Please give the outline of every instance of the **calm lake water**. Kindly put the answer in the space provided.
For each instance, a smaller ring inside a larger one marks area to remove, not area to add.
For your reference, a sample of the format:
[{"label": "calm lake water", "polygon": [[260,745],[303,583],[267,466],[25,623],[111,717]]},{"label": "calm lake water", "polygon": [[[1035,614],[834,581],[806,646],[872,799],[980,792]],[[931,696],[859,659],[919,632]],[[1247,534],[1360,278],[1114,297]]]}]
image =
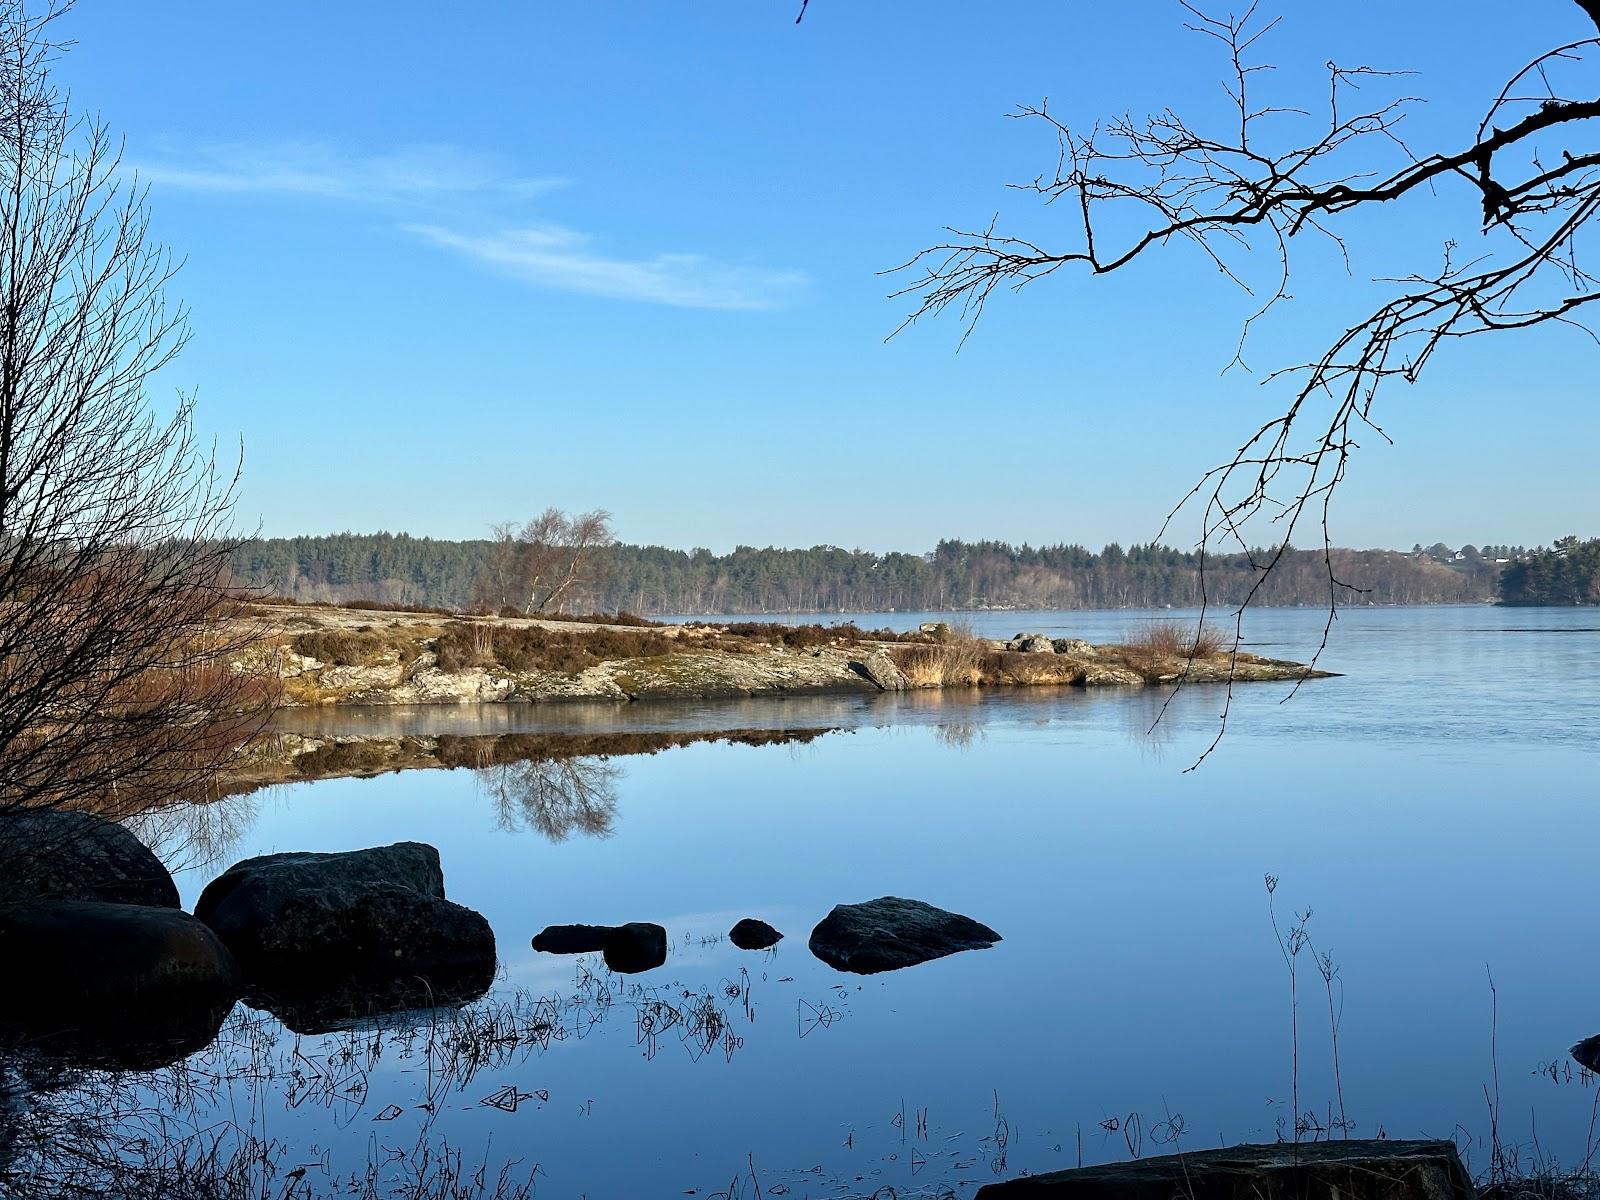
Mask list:
[{"label": "calm lake water", "polygon": [[[503,978],[477,1012],[521,1017],[526,1035],[448,1085],[414,1037],[362,1058],[355,1038],[299,1038],[304,1078],[258,1117],[293,1162],[365,1161],[369,1146],[404,1146],[428,1101],[434,1128],[473,1159],[537,1166],[537,1197],[752,1194],[806,1196],[966,1194],[998,1175],[1294,1134],[1290,981],[1269,914],[1268,874],[1280,931],[1309,909],[1311,945],[1298,956],[1299,1111],[1358,1135],[1455,1137],[1482,1168],[1498,1062],[1500,1136],[1574,1162],[1585,1156],[1597,1093],[1593,1079],[1568,1068],[1567,1046],[1600,1030],[1600,822],[1600,613],[1479,608],[1345,610],[1322,662],[1342,677],[1308,683],[1286,704],[1286,685],[1242,685],[1219,751],[1187,773],[1217,729],[1221,689],[1194,687],[1177,695],[1153,729],[1165,692],[1048,690],[653,706],[348,713],[338,729],[388,732],[763,727],[835,729],[802,744],[697,745],[591,763],[610,834],[544,836],[490,772],[432,770],[286,786],[248,798],[220,863],[179,874],[186,905],[226,861],[286,849],[338,850],[415,838],[440,848],[450,898],[485,913],[497,934]],[[1004,934],[997,947],[868,978],[840,975],[809,955],[806,935],[832,905],[889,894],[919,898],[973,916]],[[660,921],[672,939],[666,966],[640,976],[611,976],[597,960],[535,954],[528,940],[547,923]],[[975,614],[978,631],[1115,639],[1154,613]],[[1301,661],[1315,649],[1325,613],[1269,609],[1248,619],[1251,649]],[[789,936],[771,953],[742,953],[719,937],[743,916],[763,917]],[[1332,955],[1340,1073],[1335,1079],[1321,954]],[[920,613],[855,618],[868,626],[914,627]]]}]

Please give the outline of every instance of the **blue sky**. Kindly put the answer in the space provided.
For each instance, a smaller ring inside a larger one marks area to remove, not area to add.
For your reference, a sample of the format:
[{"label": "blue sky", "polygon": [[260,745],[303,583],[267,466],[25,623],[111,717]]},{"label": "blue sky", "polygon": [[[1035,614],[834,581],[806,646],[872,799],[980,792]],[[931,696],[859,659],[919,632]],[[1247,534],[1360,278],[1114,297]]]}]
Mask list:
[{"label": "blue sky", "polygon": [[[82,0],[64,30],[79,43],[58,69],[78,108],[99,111],[126,139],[126,157],[150,184],[155,232],[187,260],[175,291],[192,308],[193,342],[159,385],[197,391],[204,431],[246,447],[241,519],[268,534],[385,529],[457,537],[548,506],[609,508],[624,539],[726,549],[737,543],[925,549],[943,535],[1089,543],[1148,540],[1195,477],[1274,411],[1277,395],[1226,365],[1249,302],[1189,252],[1174,250],[1120,279],[1058,278],[997,302],[960,353],[957,322],[928,322],[885,342],[907,310],[882,272],[956,225],[1007,213],[1045,238],[1064,213],[1039,213],[1003,185],[1051,166],[1054,145],[1042,129],[1004,114],[1045,97],[1069,121],[1163,106],[1215,111],[1219,65],[1170,0],[1108,4],[949,0],[815,0],[798,28],[790,0],[440,6],[405,2],[138,5]],[[1351,545],[1547,541],[1565,532],[1600,533],[1600,415],[1591,401],[1600,349],[1571,332],[1541,331],[1463,347],[1440,360],[1421,385],[1391,392],[1382,411],[1396,446],[1363,449],[1333,519],[1336,540]],[[1324,61],[1413,69],[1403,88],[1431,100],[1412,120],[1412,137],[1455,142],[1475,126],[1485,99],[1535,52],[1586,33],[1575,4],[1544,0],[1509,20],[1502,4],[1408,1],[1292,6],[1268,43],[1285,99],[1320,100]],[[1256,343],[1250,361],[1266,368],[1336,332],[1371,294],[1313,251],[1295,303]],[[1358,275],[1433,262],[1443,237],[1433,204],[1414,203],[1359,231]]]}]

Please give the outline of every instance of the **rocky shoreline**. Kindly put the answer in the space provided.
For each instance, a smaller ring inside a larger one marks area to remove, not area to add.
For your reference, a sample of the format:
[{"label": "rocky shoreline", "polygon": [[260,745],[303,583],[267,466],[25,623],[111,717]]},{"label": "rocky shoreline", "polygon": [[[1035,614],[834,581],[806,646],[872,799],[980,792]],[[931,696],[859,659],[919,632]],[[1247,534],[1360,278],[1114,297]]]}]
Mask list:
[{"label": "rocky shoreline", "polygon": [[903,691],[923,687],[984,686],[1126,687],[1219,682],[1295,681],[1329,675],[1301,664],[1244,653],[1153,653],[1147,648],[1023,634],[1007,642],[968,638],[953,642],[946,626],[929,626],[915,634],[867,633],[852,628],[613,624],[516,618],[457,618],[435,614],[292,606],[262,606],[255,615],[273,632],[241,669],[276,675],[283,683],[285,706],[470,704],[711,699]]}]

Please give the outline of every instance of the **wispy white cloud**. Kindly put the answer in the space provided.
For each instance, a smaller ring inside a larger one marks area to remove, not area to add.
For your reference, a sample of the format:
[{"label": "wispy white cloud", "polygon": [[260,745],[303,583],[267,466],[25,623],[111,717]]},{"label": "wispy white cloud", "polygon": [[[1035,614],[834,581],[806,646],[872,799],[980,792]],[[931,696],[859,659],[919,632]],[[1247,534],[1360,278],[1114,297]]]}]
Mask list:
[{"label": "wispy white cloud", "polygon": [[435,225],[408,225],[404,230],[431,244],[530,283],[592,295],[694,308],[755,310],[780,307],[808,283],[805,273],[730,265],[697,254],[663,253],[644,258],[609,257],[591,250],[588,236],[556,226],[522,227],[477,236]]},{"label": "wispy white cloud", "polygon": [[528,220],[530,203],[567,184],[564,178],[522,176],[494,157],[446,145],[417,146],[377,155],[347,155],[321,143],[297,143],[219,146],[140,162],[135,167],[140,178],[157,187],[218,194],[283,196],[326,200],[386,212],[400,231],[422,243],[535,286],[617,299],[703,309],[756,310],[784,307],[810,282],[804,272],[738,265],[695,253],[658,253],[629,257],[600,252],[590,235],[558,225]]},{"label": "wispy white cloud", "polygon": [[266,144],[213,146],[179,156],[169,155],[132,164],[140,178],[155,185],[199,191],[241,194],[271,194],[322,198],[375,206],[506,203],[531,200],[568,183],[562,178],[520,176],[495,157],[447,145],[418,145],[376,155],[345,154],[326,144],[313,142],[279,142]]}]

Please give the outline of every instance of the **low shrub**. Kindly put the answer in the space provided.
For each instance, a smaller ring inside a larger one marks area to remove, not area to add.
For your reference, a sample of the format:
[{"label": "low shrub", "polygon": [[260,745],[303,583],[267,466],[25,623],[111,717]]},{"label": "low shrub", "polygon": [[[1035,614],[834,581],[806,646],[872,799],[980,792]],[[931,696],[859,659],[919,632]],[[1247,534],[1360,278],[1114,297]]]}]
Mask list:
[{"label": "low shrub", "polygon": [[417,637],[401,631],[378,630],[369,625],[357,629],[318,629],[296,635],[290,639],[290,646],[296,653],[336,666],[364,666],[407,661],[418,656],[421,647]]},{"label": "low shrub", "polygon": [[1122,647],[1125,663],[1136,671],[1147,674],[1170,666],[1177,660],[1202,660],[1216,657],[1231,648],[1232,641],[1224,632],[1210,626],[1192,627],[1181,621],[1158,621],[1133,629],[1125,639]]},{"label": "low shrub", "polygon": [[483,622],[454,622],[444,628],[436,643],[439,667],[446,671],[457,671],[472,667],[499,667],[513,672],[550,671],[572,674],[607,660],[661,656],[680,648],[675,639],[653,629],[638,632],[599,628],[582,633],[548,629],[543,627],[501,626]]}]

